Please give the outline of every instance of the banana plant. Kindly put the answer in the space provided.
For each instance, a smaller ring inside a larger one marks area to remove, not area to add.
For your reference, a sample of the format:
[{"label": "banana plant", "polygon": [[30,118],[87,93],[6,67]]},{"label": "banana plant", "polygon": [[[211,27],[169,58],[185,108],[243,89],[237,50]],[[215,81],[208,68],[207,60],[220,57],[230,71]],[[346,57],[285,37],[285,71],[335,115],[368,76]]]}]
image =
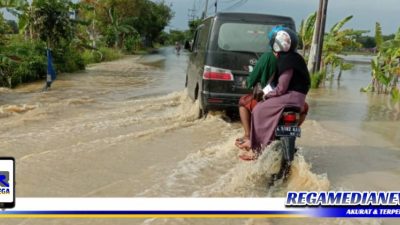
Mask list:
[{"label": "banana plant", "polygon": [[340,79],[343,70],[347,70],[352,68],[352,64],[345,63],[344,59],[339,56],[346,48],[353,47],[361,47],[360,43],[357,42],[355,37],[359,36],[367,31],[356,30],[350,29],[342,29],[345,24],[353,18],[353,16],[348,16],[337,23],[331,28],[329,33],[325,35],[324,42],[323,50],[324,54],[323,60],[323,64],[322,68],[326,69],[328,66],[330,69],[330,78],[333,79],[335,70],[339,69],[338,79]]},{"label": "banana plant", "polygon": [[380,24],[376,22],[375,31],[375,37],[377,45],[377,54],[375,58],[371,61],[372,79],[372,83],[369,88],[365,89],[370,91],[379,93],[390,94],[395,100],[399,100],[399,89],[398,85],[400,73],[400,27],[395,36],[392,40],[383,41],[382,34],[382,29]]},{"label": "banana plant", "polygon": [[11,9],[7,9],[7,12],[8,11],[16,17],[18,18],[18,25],[19,33],[24,35],[26,41],[28,38],[31,42],[34,38],[35,34],[33,26],[35,21],[34,18],[34,10],[32,4],[27,1],[26,1],[22,4],[21,4],[17,7]]},{"label": "banana plant", "polygon": [[135,28],[127,23],[129,21],[125,21],[118,17],[116,10],[113,7],[108,10],[108,13],[111,23],[108,28],[111,37],[112,37],[111,42],[115,42],[113,43],[109,43],[114,45],[114,47],[122,47],[124,42],[125,36],[129,34],[136,34],[137,32]]},{"label": "banana plant", "polygon": [[91,42],[91,47],[94,49],[98,48],[97,47],[97,42],[99,38],[99,30],[97,24],[99,23],[97,19],[97,12],[100,8],[104,8],[104,4],[103,6],[99,1],[95,0],[83,0],[79,3],[82,14],[81,16],[88,22],[88,24],[85,28],[85,31],[88,36],[88,37]]},{"label": "banana plant", "polygon": [[9,55],[0,52],[0,86],[12,87],[11,86],[13,85],[11,83],[12,69],[16,64],[14,63],[18,63],[20,62],[20,58],[18,56],[14,55]]},{"label": "banana plant", "polygon": [[314,12],[307,17],[306,20],[302,20],[300,27],[299,34],[300,37],[302,41],[303,47],[302,52],[304,57],[306,56],[311,46],[313,34],[314,32],[316,17],[316,12]]}]

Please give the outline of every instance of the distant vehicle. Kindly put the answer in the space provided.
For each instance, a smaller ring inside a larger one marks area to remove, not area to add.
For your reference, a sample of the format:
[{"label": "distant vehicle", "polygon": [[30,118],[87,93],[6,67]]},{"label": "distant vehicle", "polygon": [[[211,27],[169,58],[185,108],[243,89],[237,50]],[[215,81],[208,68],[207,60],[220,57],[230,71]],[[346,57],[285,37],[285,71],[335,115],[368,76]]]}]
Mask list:
[{"label": "distant vehicle", "polygon": [[179,42],[176,42],[175,45],[175,50],[177,55],[179,55],[180,54],[181,46]]},{"label": "distant vehicle", "polygon": [[267,51],[269,47],[267,35],[272,28],[277,25],[282,25],[295,30],[295,24],[292,18],[288,17],[270,15],[243,13],[219,13],[214,16],[206,19],[198,26],[195,35],[194,42],[191,48],[191,52],[186,78],[186,86],[190,97],[194,100],[200,101],[199,111],[201,116],[205,114],[210,110],[222,110],[237,109],[239,98],[243,95],[249,93],[248,89],[242,87],[242,82],[245,80],[252,68],[256,63],[260,55]]}]

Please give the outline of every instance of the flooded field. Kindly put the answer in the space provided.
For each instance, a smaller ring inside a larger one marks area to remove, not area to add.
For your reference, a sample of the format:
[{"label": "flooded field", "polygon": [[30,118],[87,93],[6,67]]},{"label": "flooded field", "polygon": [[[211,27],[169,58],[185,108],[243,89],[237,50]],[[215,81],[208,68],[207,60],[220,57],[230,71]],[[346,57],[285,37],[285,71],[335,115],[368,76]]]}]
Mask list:
[{"label": "flooded field", "polygon": [[[234,146],[234,140],[243,134],[239,122],[227,122],[222,112],[211,113],[206,119],[197,120],[197,103],[188,98],[184,85],[188,57],[186,53],[176,56],[171,48],[166,48],[158,54],[144,57],[133,56],[117,61],[93,65],[81,73],[61,75],[49,92],[40,92],[43,82],[25,85],[13,90],[0,89],[0,155],[10,155],[16,158],[18,185],[18,197],[252,197],[283,196],[287,190],[397,190],[400,185],[400,108],[382,96],[359,93],[360,88],[367,85],[370,79],[369,64],[356,65],[351,71],[344,72],[340,83],[335,81],[320,90],[312,90],[307,100],[310,104],[310,112],[298,143],[300,151],[295,160],[291,177],[288,182],[267,189],[266,184],[279,163],[279,143],[275,143],[255,162],[243,162],[238,159],[239,150]],[[293,220],[134,220],[133,224],[293,224]],[[349,222],[340,220],[305,220],[298,224],[387,224],[373,220],[353,220]],[[72,220],[19,220],[18,224],[69,224]],[[132,224],[132,221],[77,220],[73,224]]]}]

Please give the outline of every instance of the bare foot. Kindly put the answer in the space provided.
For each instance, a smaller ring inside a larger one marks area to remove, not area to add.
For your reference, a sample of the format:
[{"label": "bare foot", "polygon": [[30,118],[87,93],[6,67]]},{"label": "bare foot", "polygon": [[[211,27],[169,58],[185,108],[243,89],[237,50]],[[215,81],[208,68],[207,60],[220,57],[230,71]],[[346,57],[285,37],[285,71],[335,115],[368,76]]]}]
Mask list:
[{"label": "bare foot", "polygon": [[243,154],[239,156],[239,158],[245,161],[252,161],[257,159],[259,155],[253,152],[248,152],[250,153]]},{"label": "bare foot", "polygon": [[238,148],[240,144],[241,145],[245,143],[245,141],[249,140],[249,137],[245,136],[244,136],[240,138],[238,138],[235,140],[235,144]]},{"label": "bare foot", "polygon": [[241,143],[237,144],[236,146],[243,150],[248,151],[252,150],[251,149],[251,143],[249,139],[248,139],[246,140],[245,140]]}]

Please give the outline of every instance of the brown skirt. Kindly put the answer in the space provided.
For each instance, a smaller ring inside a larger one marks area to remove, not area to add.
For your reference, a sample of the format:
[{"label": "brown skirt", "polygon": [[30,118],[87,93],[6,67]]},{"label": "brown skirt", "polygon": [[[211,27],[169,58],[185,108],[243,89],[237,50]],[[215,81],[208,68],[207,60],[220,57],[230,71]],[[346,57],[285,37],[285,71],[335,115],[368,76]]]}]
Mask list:
[{"label": "brown skirt", "polygon": [[244,107],[251,112],[257,104],[259,102],[253,98],[253,94],[250,93],[250,94],[245,95],[240,98],[239,103],[239,107]]},{"label": "brown skirt", "polygon": [[[252,112],[251,123],[251,145],[252,149],[256,151],[260,151],[274,139],[274,133],[284,107],[289,106],[293,106],[298,107],[303,109],[303,113],[307,113],[305,107],[304,108],[306,95],[295,91],[291,91],[283,95],[276,97],[270,98],[262,102],[259,102]],[[308,108],[308,104],[306,107]]]}]

